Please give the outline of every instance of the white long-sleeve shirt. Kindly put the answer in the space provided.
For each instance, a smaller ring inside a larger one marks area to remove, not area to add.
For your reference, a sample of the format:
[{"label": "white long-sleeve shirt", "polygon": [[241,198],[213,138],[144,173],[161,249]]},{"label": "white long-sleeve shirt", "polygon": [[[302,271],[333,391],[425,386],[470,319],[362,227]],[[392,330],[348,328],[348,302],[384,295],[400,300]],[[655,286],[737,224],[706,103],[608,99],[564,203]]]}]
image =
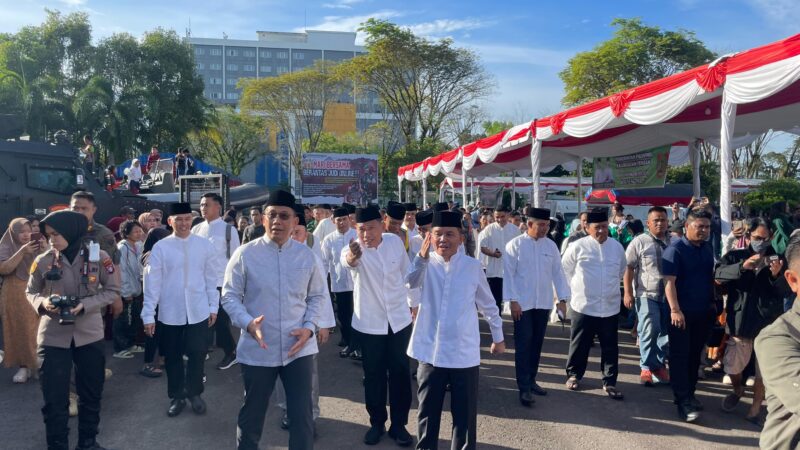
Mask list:
[{"label": "white long-sleeve shirt", "polygon": [[322,242],[325,237],[336,230],[336,226],[331,218],[325,218],[316,226],[313,233],[315,241]]},{"label": "white long-sleeve shirt", "polygon": [[601,244],[591,236],[587,236],[572,243],[567,249],[562,259],[562,267],[571,287],[571,298],[570,305],[573,310],[586,315],[597,317],[609,317],[620,312],[620,283],[626,268],[626,257],[622,245],[614,239],[609,238]]},{"label": "white long-sleeve shirt", "polygon": [[545,237],[538,239],[533,239],[527,233],[515,238],[506,245],[506,254],[504,258],[503,301],[517,301],[524,312],[533,309],[552,309],[554,302],[554,292],[558,299],[570,299],[570,289],[562,268],[559,250],[553,241]]},{"label": "white long-sleeve shirt", "polygon": [[226,228],[230,226],[230,256],[239,247],[240,243],[237,231],[232,226],[228,224],[220,217],[210,222],[204,221],[196,225],[192,229],[192,233],[209,240],[213,245],[215,252],[213,259],[216,268],[217,280],[217,287],[222,287],[226,266],[228,262],[228,244]]},{"label": "white long-sleeve shirt", "polygon": [[[233,254],[227,266],[222,293],[222,305],[234,325],[242,330],[237,348],[237,359],[244,364],[269,367],[285,366],[295,359],[317,353],[316,339],[312,337],[296,355],[288,358],[288,351],[298,340],[289,334],[294,329],[305,328],[315,331],[320,325],[323,318],[325,303],[330,304],[325,276],[312,251],[304,244],[290,239],[281,247],[265,236],[239,247]],[[246,330],[249,323],[260,314],[264,316],[261,328],[267,348],[263,350]]]},{"label": "white long-sleeve shirt", "polygon": [[343,249],[348,247],[351,240],[357,240],[357,235],[354,229],[350,228],[346,233],[342,234],[337,230],[325,237],[322,243],[322,253],[326,263],[331,282],[331,291],[335,293],[340,292],[349,292],[353,291],[353,282],[350,270],[342,265],[340,257]]},{"label": "white long-sleeve shirt", "polygon": [[421,289],[421,296],[418,313],[407,352],[409,356],[422,362],[445,368],[465,368],[480,365],[480,333],[476,308],[486,319],[490,327],[493,343],[504,341],[501,316],[479,262],[463,253],[455,253],[448,262],[432,251],[427,259],[417,256],[406,279],[409,287]]},{"label": "white long-sleeve shirt", "polygon": [[157,242],[151,251],[147,265],[144,269],[144,301],[141,316],[144,324],[155,323],[155,309],[158,307],[158,321],[168,325],[177,325],[196,324],[208,318],[210,314],[216,314],[219,306],[219,294],[216,283],[216,266],[213,262],[214,258],[214,249],[209,240],[190,234],[185,240],[172,234]]},{"label": "white long-sleeve shirt", "polygon": [[[519,229],[509,222],[503,227],[496,223],[492,223],[483,230],[481,232],[479,236],[479,243],[481,247],[486,247],[492,250],[496,249],[500,251],[501,257],[497,258],[486,255],[486,277],[492,278],[495,277],[503,278],[503,260],[505,256],[506,245],[514,238],[520,235]],[[479,247],[476,251],[480,251]]]},{"label": "white long-sleeve shirt", "polygon": [[140,165],[139,167],[135,166],[132,165],[129,170],[128,175],[128,180],[133,181],[137,181],[137,182],[141,181],[143,174],[142,176],[142,171]]},{"label": "white long-sleeve shirt", "polygon": [[410,263],[403,242],[394,234],[382,233],[382,241],[377,248],[367,248],[360,240],[362,255],[354,267],[347,263],[348,248],[344,248],[340,256],[342,265],[350,270],[354,280],[354,308],[352,327],[362,333],[376,335],[387,335],[390,327],[395,332],[399,332],[412,322],[410,310],[411,302],[405,282],[405,277]]}]

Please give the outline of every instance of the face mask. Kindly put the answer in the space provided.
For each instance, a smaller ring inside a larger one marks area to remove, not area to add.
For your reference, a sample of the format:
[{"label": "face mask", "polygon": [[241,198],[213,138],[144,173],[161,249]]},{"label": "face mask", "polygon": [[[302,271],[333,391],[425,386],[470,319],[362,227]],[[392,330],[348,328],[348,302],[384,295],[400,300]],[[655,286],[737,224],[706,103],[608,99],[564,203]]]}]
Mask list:
[{"label": "face mask", "polygon": [[770,243],[770,242],[766,240],[756,239],[751,239],[750,244],[751,247],[754,252],[758,253],[762,253],[769,247]]}]

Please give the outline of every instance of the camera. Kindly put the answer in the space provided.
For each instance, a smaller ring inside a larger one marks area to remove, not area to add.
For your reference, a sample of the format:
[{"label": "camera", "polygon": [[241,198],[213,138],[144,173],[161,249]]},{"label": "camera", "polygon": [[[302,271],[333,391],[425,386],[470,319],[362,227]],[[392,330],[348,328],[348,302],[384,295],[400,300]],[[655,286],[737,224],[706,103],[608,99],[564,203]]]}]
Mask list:
[{"label": "camera", "polygon": [[74,314],[71,313],[71,309],[77,306],[80,302],[77,296],[53,295],[48,299],[52,304],[60,310],[59,324],[64,325],[74,324],[76,318]]}]

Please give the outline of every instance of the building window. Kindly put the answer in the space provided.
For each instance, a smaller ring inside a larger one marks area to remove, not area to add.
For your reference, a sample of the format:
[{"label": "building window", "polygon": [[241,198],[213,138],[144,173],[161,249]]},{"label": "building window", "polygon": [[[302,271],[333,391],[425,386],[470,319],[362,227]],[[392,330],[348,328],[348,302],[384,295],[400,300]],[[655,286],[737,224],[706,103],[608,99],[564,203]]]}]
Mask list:
[{"label": "building window", "polygon": [[221,85],[222,83],[222,79],[220,78],[213,77],[209,78],[209,84],[212,85]]},{"label": "building window", "polygon": [[229,49],[226,51],[226,55],[229,56],[238,56],[238,51],[234,49]]},{"label": "building window", "polygon": [[255,66],[253,65],[244,65],[243,67],[243,71],[248,72],[254,72],[255,70]]},{"label": "building window", "polygon": [[255,57],[256,55],[254,50],[244,50],[243,52],[243,56],[246,57]]},{"label": "building window", "polygon": [[214,99],[221,99],[222,97],[222,93],[218,92],[215,92],[211,93],[211,98]]},{"label": "building window", "polygon": [[268,66],[262,65],[260,71],[263,73],[271,73],[272,71],[272,67],[267,65]]},{"label": "building window", "polygon": [[200,70],[204,70],[205,66],[203,63],[197,63],[197,69]]},{"label": "building window", "polygon": [[238,71],[238,65],[236,64],[228,64],[227,66],[227,70],[230,71]]},{"label": "building window", "polygon": [[231,100],[235,100],[239,99],[239,94],[234,92],[235,93],[226,93],[226,99]]},{"label": "building window", "polygon": [[213,63],[209,66],[211,70],[221,70],[222,68],[221,64],[217,63]]},{"label": "building window", "polygon": [[304,60],[305,58],[305,54],[303,53],[294,52],[293,55],[293,59],[298,60]]},{"label": "building window", "polygon": [[289,72],[289,68],[285,66],[281,66],[277,68],[277,72],[280,76],[280,74],[284,74]]},{"label": "building window", "polygon": [[237,78],[228,78],[226,81],[227,85],[231,86],[235,86],[237,84],[238,80]]},{"label": "building window", "polygon": [[288,52],[277,52],[277,58],[280,59],[288,59]]},{"label": "building window", "polygon": [[215,56],[221,56],[221,49],[217,48],[212,48],[209,53],[210,55]]},{"label": "building window", "polygon": [[195,55],[204,55],[204,53],[205,53],[203,48],[196,47],[195,50]]},{"label": "building window", "polygon": [[260,55],[261,57],[266,58],[272,58],[271,51],[263,50]]}]

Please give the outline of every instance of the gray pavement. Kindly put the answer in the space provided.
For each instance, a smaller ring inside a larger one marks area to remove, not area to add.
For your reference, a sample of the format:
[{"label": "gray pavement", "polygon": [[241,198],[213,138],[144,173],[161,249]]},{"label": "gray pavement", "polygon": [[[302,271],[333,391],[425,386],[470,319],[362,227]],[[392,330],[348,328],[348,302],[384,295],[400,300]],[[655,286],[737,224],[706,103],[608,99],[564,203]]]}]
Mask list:
[{"label": "gray pavement", "polygon": [[[602,449],[679,448],[728,449],[758,447],[758,432],[743,416],[749,403],[749,395],[732,415],[719,410],[721,399],[729,390],[714,376],[701,384],[697,395],[707,408],[698,424],[686,424],[678,420],[669,387],[646,388],[638,385],[638,351],[626,330],[620,330],[620,355],[621,371],[618,386],[625,394],[625,401],[615,402],[602,393],[599,370],[599,347],[592,350],[589,369],[579,392],[568,392],[563,385],[569,330],[556,325],[549,326],[538,382],[550,392],[546,397],[538,397],[533,409],[523,408],[518,402],[514,374],[512,325],[506,316],[507,353],[496,358],[488,354],[489,333],[485,323],[481,323],[484,344],[480,384],[478,430],[478,448],[491,450],[514,449]],[[226,371],[215,370],[214,365],[222,355],[216,350],[206,365],[208,380],[204,397],[208,404],[208,414],[196,417],[188,408],[177,418],[167,418],[166,378],[148,379],[137,374],[141,364],[141,354],[131,360],[112,359],[109,341],[107,365],[114,373],[105,386],[99,443],[114,449],[233,449],[237,414],[242,398],[242,387],[238,365]],[[363,434],[367,431],[368,418],[363,405],[362,372],[359,363],[338,358],[337,333],[319,354],[321,416],[317,424],[316,449],[369,448],[362,443]],[[12,385],[13,369],[0,369],[0,449],[39,449],[45,447],[44,428],[40,411],[42,403],[41,393],[35,379],[24,385]],[[272,449],[288,448],[288,433],[279,428],[280,413],[271,405],[265,424],[261,447]],[[443,418],[440,448],[449,448],[450,420],[446,413]],[[416,401],[409,416],[409,431],[415,435]],[[384,437],[377,449],[398,448],[392,441]],[[70,422],[72,442],[76,441],[77,421],[74,417]]]}]

